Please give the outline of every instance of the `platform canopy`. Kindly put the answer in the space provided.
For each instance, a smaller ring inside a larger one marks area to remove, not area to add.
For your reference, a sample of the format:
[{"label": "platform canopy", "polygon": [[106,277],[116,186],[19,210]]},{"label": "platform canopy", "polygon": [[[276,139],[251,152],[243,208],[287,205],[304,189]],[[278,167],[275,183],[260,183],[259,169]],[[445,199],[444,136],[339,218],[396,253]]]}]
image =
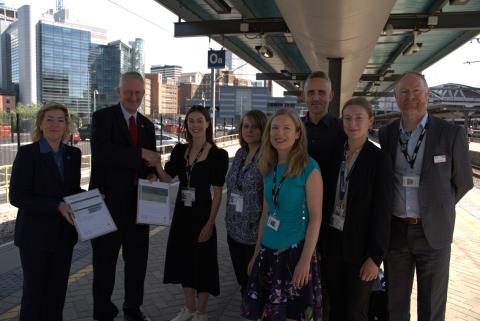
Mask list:
[{"label": "platform canopy", "polygon": [[209,36],[263,73],[256,79],[270,79],[276,81],[291,93],[298,91],[298,82],[302,80],[313,70],[323,70],[330,74],[339,99],[335,107],[353,95],[373,96],[391,89],[399,74],[409,70],[421,71],[438,61],[480,33],[480,0],[275,0],[153,0],[175,13],[181,19],[175,26],[175,37]]}]

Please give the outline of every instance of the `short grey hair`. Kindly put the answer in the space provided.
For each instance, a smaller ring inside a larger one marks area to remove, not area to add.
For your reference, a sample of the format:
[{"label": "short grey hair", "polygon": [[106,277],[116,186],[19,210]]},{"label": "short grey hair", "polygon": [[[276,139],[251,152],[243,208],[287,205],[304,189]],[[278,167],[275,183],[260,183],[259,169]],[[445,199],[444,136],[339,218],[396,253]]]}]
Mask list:
[{"label": "short grey hair", "polygon": [[144,84],[144,79],[142,75],[139,72],[135,71],[128,71],[130,72],[123,73],[119,79],[118,88],[121,88],[123,81],[127,78],[132,78],[137,80]]},{"label": "short grey hair", "polygon": [[400,76],[395,84],[395,92],[396,92],[398,84],[402,79],[408,75],[412,75],[416,76],[423,81],[423,82],[428,89],[428,84],[426,80],[424,75],[419,72],[412,70],[404,72],[401,76]]},{"label": "short grey hair", "polygon": [[332,87],[330,78],[329,77],[325,72],[321,71],[314,71],[307,77],[303,84],[303,89],[305,89],[306,85],[309,80],[314,78],[323,79],[329,84],[330,88]]}]

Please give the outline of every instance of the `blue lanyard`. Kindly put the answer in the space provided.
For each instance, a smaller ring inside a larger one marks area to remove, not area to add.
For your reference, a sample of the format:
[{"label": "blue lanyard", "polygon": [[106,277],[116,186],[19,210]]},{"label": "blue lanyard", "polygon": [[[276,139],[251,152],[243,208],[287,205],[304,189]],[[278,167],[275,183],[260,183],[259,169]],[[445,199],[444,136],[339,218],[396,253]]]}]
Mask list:
[{"label": "blue lanyard", "polygon": [[344,199],[350,178],[356,163],[356,161],[353,163],[348,173],[346,173],[346,164],[348,144],[346,141],[344,145],[344,150],[343,157],[340,169],[340,181],[339,196],[339,200],[343,202]]},{"label": "blue lanyard", "polygon": [[286,178],[286,176],[285,174],[283,175],[277,188],[276,184],[277,164],[279,163],[276,163],[274,167],[273,179],[272,186],[272,197],[275,210],[278,209],[279,198],[279,194],[284,182]]}]

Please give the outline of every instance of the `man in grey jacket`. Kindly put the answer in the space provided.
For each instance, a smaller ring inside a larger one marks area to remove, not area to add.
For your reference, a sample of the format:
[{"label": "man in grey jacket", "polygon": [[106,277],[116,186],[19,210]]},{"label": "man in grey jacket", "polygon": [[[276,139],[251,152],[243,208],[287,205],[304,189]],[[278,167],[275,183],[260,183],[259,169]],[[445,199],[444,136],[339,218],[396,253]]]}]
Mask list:
[{"label": "man in grey jacket", "polygon": [[423,76],[416,72],[408,72],[402,75],[395,88],[395,96],[402,118],[381,129],[379,137],[382,148],[391,155],[394,171],[394,193],[390,243],[385,262],[387,280],[388,308],[391,321],[410,320],[410,300],[415,269],[417,274],[417,304],[419,321],[434,320],[439,321],[445,318],[451,248],[455,219],[455,204],[474,186],[465,133],[461,127],[435,117],[427,112],[428,94],[428,86]]}]

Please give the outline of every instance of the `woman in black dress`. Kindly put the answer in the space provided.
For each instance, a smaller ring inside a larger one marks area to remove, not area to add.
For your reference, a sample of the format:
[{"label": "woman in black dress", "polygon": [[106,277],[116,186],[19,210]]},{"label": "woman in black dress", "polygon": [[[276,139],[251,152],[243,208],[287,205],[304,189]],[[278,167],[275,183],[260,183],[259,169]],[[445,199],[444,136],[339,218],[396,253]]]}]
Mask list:
[{"label": "woman in black dress", "polygon": [[[164,276],[164,283],[170,283],[181,284],[184,290],[185,300],[185,306],[172,321],[180,321],[185,320],[202,321],[207,320],[207,307],[209,294],[219,296],[219,278],[217,254],[217,241],[215,225],[215,221],[222,198],[222,189],[228,167],[228,155],[225,150],[217,148],[213,140],[213,133],[209,112],[201,106],[193,106],[187,113],[185,121],[187,144],[177,144],[173,150],[164,170],[160,163],[156,164],[157,173],[162,181],[170,182],[174,176],[179,176],[180,184],[167,245]],[[213,199],[210,191],[213,185]],[[198,294],[198,304],[195,298]]]}]

